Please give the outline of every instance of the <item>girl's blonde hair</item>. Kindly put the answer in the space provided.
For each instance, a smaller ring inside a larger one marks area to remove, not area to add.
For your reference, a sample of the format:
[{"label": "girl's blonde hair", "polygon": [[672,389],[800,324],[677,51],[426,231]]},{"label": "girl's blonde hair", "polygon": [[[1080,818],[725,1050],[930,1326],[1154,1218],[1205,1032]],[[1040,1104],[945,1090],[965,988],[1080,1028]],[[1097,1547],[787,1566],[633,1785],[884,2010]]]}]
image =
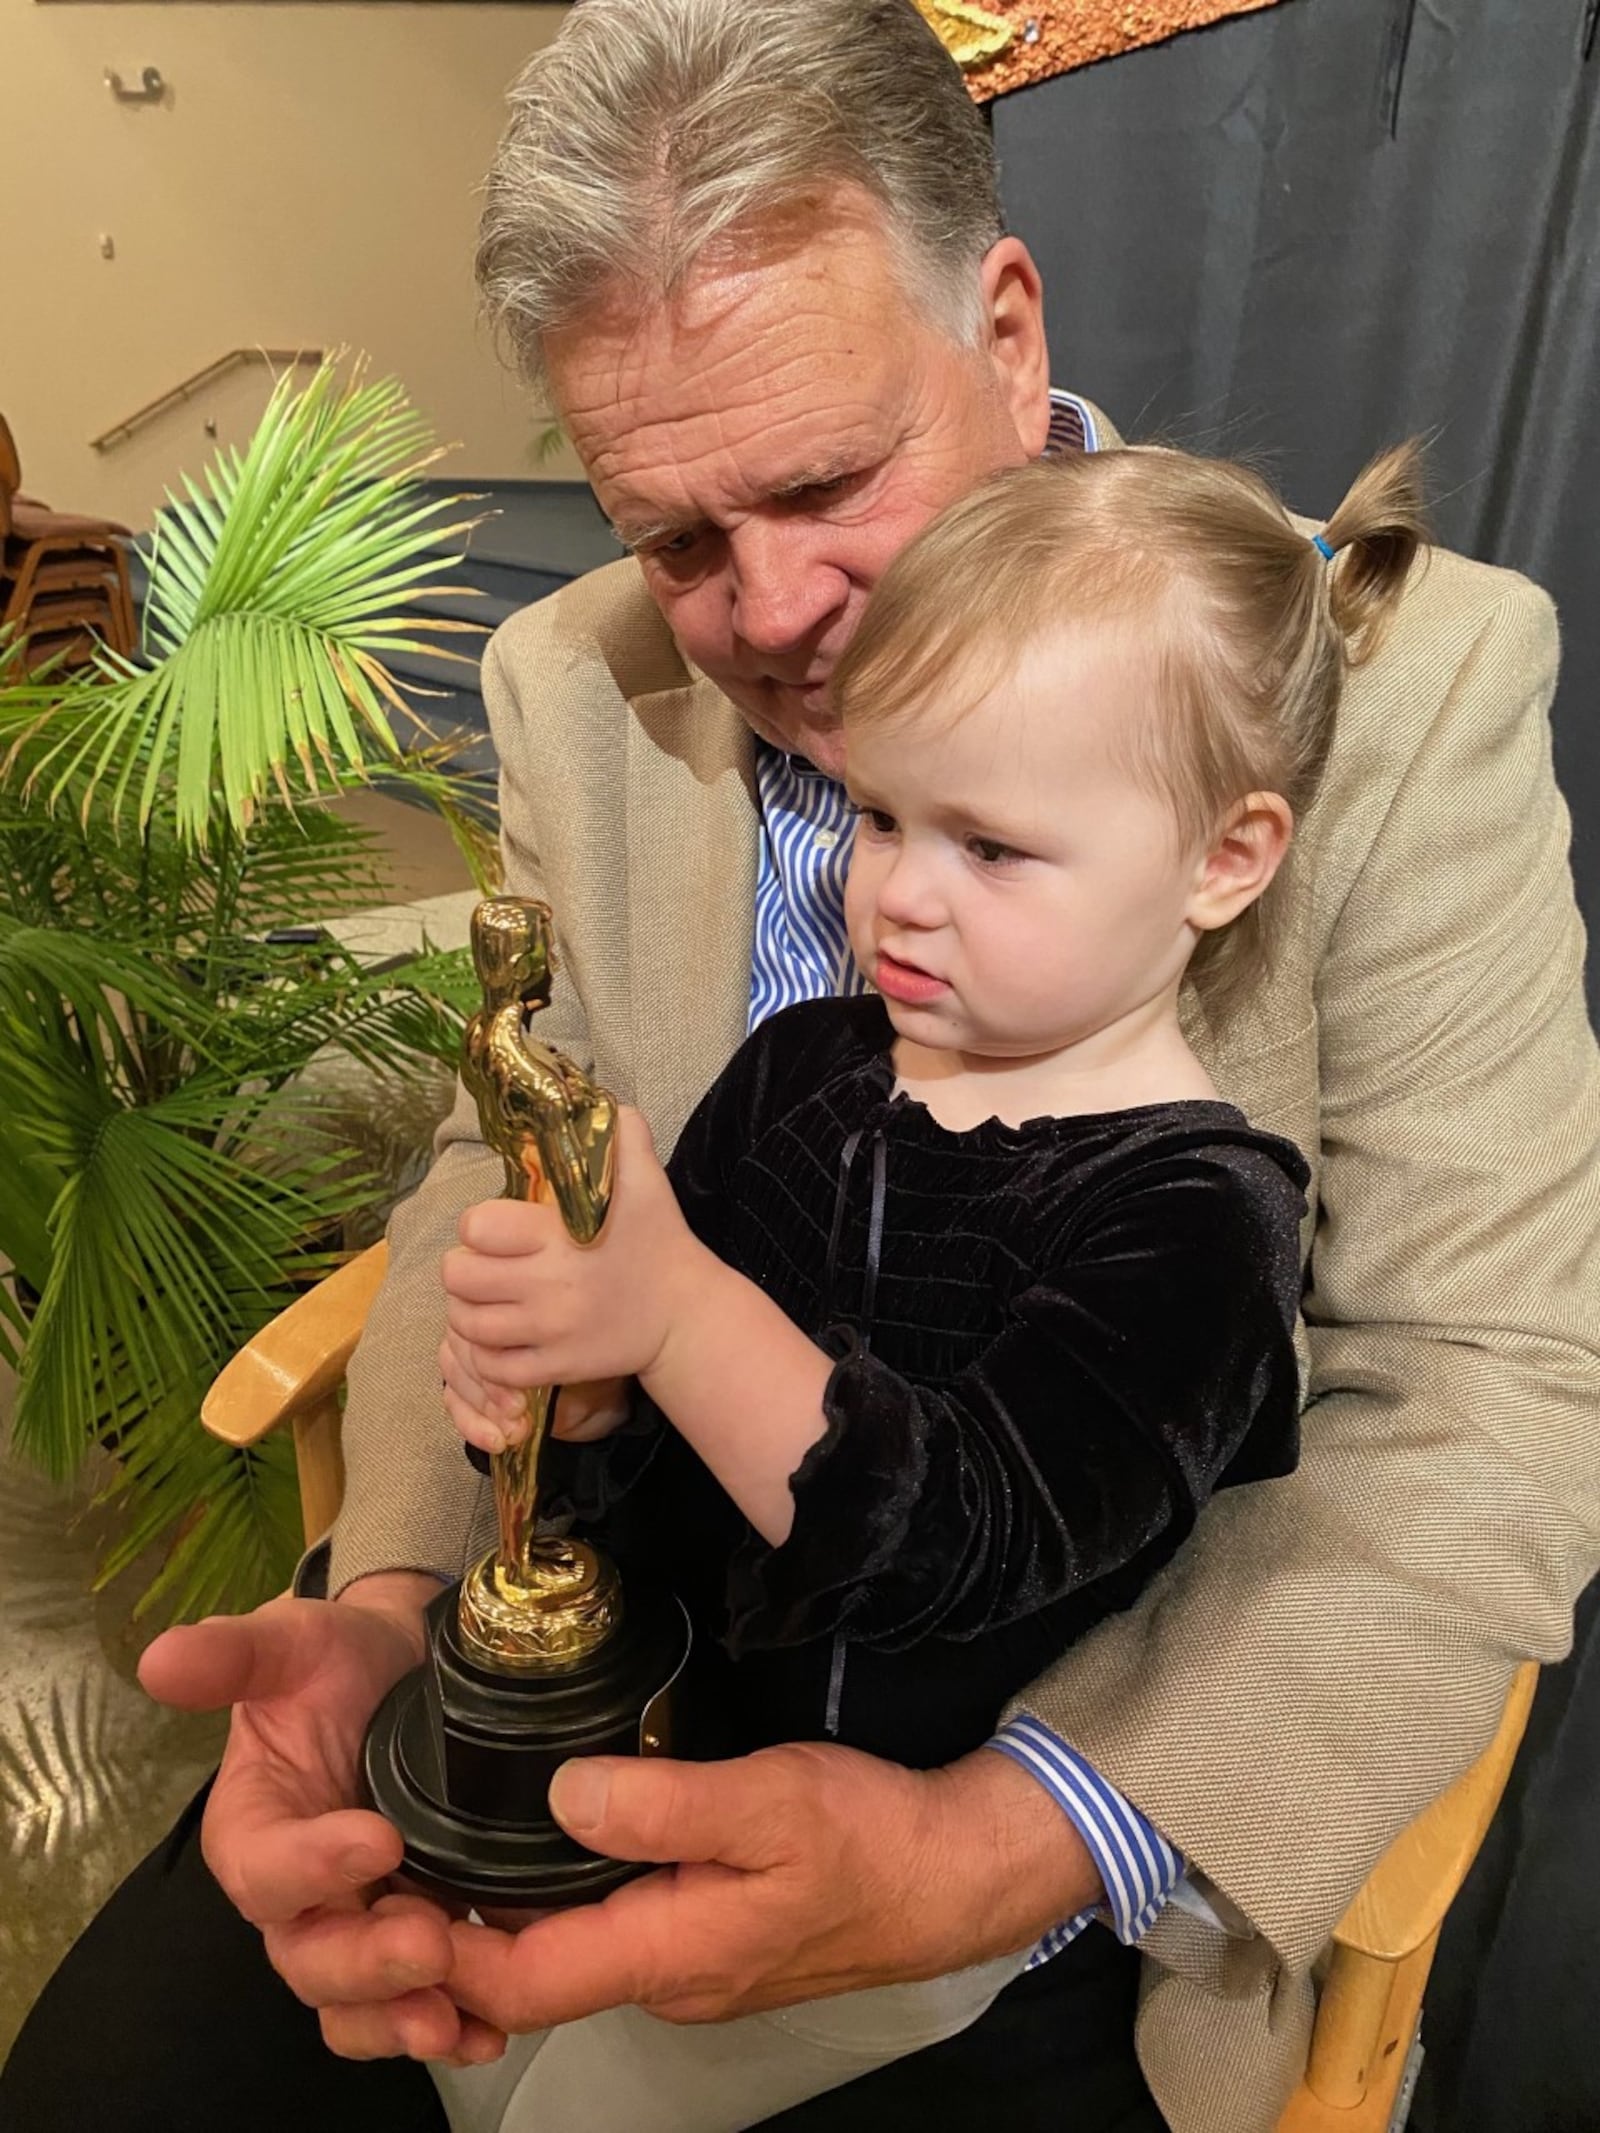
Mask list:
[{"label": "girl's blonde hair", "polygon": [[[901,720],[944,698],[972,704],[1013,673],[1023,653],[1065,627],[1096,620],[1137,621],[1152,662],[1154,714],[1126,736],[1129,770],[1170,800],[1183,842],[1199,846],[1218,835],[1231,809],[1252,791],[1282,794],[1298,819],[1311,800],[1329,750],[1344,674],[1375,650],[1426,534],[1419,449],[1408,443],[1380,455],[1363,471],[1318,537],[1299,530],[1265,480],[1243,466],[1152,446],[1069,456],[1003,472],[946,511],[900,554],[878,585],[834,677],[834,696],[847,730]],[[1226,929],[1204,936],[1191,966],[1212,1008],[1226,1004],[1266,961],[1271,892]]]}]

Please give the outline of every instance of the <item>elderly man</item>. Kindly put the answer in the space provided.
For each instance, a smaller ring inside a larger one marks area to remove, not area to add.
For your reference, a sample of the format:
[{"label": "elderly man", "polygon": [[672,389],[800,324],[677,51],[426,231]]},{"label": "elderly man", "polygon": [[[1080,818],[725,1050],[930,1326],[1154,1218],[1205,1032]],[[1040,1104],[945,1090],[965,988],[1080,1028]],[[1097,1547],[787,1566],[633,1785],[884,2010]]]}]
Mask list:
[{"label": "elderly man", "polygon": [[[505,2035],[630,2002],[685,2024],[957,1968],[1033,1944],[1099,1996],[1099,2051],[1019,2066],[1006,2053],[1007,1994],[970,2033],[785,2116],[789,2127],[951,2121],[978,2100],[1020,2125],[1159,2126],[1131,2062],[1135,1945],[1146,1955],[1138,2053],[1161,2114],[1178,2133],[1268,2133],[1304,2058],[1313,1958],[1385,1843],[1484,1743],[1518,1657],[1555,1658],[1596,1555],[1594,1294],[1600,1082],[1579,994],[1581,951],[1545,719],[1557,652],[1549,604],[1516,577],[1436,554],[1379,657],[1353,679],[1323,794],[1302,832],[1283,955],[1261,997],[1223,1037],[1192,1024],[1219,1087],[1313,1158],[1318,1197],[1308,1259],[1305,1460],[1293,1479],[1219,1500],[1147,1601],[1070,1652],[1025,1697],[991,1749],[919,1776],[832,1747],[798,1746],[723,1765],[570,1765],[551,1795],[566,1826],[597,1849],[677,1865],[592,1909],[461,1942],[422,1899],[379,1895],[399,1841],[353,1802],[353,1756],[371,1708],[416,1652],[420,1606],[461,1563],[484,1506],[438,1407],[439,1255],[498,1175],[462,1105],[425,1186],[394,1220],[392,1271],[352,1374],[346,1498],[322,1600],[280,1601],[245,1621],[174,1633],[150,1652],[146,1682],[173,1703],[236,1705],[228,1751],[205,1818],[205,1858],[339,2058],[299,2042],[267,1970],[169,2012],[159,1980],[135,1990],[129,1940],[202,1917],[191,1824],[88,1936],[124,2025],[168,2031],[178,2067],[57,2069],[43,2128],[86,2124],[97,2082],[118,2083],[123,2126],[359,2124],[381,2078],[386,2126],[432,2122],[401,2072],[343,2060],[493,2058]],[[957,76],[906,0],[586,0],[523,77],[491,184],[479,267],[492,311],[550,395],[631,558],[509,621],[486,657],[509,884],[552,901],[565,965],[547,1034],[648,1115],[663,1150],[752,1018],[851,983],[838,907],[848,835],[828,677],[882,568],[939,508],[997,466],[1116,441],[1085,404],[1049,394],[1036,270],[1000,226],[989,143]],[[70,1962],[18,2056],[27,2071],[73,2005]]]}]

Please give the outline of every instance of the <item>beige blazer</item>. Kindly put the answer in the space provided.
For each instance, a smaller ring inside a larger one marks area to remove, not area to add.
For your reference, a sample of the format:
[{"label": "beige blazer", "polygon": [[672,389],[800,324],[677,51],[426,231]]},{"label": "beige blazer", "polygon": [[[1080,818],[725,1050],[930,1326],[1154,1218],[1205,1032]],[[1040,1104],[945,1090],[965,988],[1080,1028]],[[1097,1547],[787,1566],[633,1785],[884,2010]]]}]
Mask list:
[{"label": "beige blazer", "polygon": [[[1225,1493],[1142,1603],[1075,1646],[1023,1700],[1152,1817],[1215,1892],[1230,1935],[1170,1905],[1149,1936],[1138,2044],[1154,2092],[1176,2133],[1268,2133],[1304,2062],[1314,1958],[1384,1845],[1488,1740],[1515,1662],[1567,1650],[1571,1602],[1600,1557],[1596,1416],[1600,1385],[1600,1076],[1580,990],[1582,940],[1567,867],[1568,819],[1552,778],[1547,711],[1558,655],[1551,604],[1518,576],[1437,552],[1411,584],[1383,652],[1351,681],[1324,787],[1295,847],[1282,946],[1269,980],[1223,1030],[1185,1002],[1191,1035],[1222,1093],[1305,1150],[1316,1170],[1305,1305],[1307,1392],[1303,1464],[1290,1479]],[[483,679],[499,755],[507,884],[553,904],[564,970],[541,1030],[647,1114],[663,1152],[746,1029],[758,832],[750,732],[715,686],[687,671],[631,562],[623,561],[510,618],[488,647]],[[332,1589],[384,1566],[456,1572],[487,1536],[486,1507],[438,1406],[439,1260],[463,1207],[499,1190],[499,1172],[459,1103],[427,1182],[392,1222],[393,1267],[351,1374],[346,1505],[334,1534]]]}]

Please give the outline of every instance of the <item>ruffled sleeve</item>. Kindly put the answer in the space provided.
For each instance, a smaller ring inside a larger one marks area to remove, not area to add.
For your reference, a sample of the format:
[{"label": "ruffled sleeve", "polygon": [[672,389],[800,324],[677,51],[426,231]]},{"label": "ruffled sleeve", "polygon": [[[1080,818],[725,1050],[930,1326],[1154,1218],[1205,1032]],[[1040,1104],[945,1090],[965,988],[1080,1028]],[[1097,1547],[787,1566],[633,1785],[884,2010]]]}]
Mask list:
[{"label": "ruffled sleeve", "polygon": [[1251,1146],[1187,1147],[1147,1160],[1065,1249],[1062,1260],[1015,1300],[1003,1329],[977,1363],[943,1386],[916,1385],[858,1348],[835,1367],[824,1398],[827,1428],[794,1475],[795,1525],[779,1549],[751,1541],[730,1568],[730,1643],[746,1650],[840,1632],[894,1649],[933,1633],[962,1639],[1019,1617],[1122,1567],[1163,1537],[1174,1547],[1232,1464],[1256,1478],[1291,1471],[1297,1457],[1299,1395],[1292,1334],[1299,1290],[1300,1186],[1268,1152]]}]

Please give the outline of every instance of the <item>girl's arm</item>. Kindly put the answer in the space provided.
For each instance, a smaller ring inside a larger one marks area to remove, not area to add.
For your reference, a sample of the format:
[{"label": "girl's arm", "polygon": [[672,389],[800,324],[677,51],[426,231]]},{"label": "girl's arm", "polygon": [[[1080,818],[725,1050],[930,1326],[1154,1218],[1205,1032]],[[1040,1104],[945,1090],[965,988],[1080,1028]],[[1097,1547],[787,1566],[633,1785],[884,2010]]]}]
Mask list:
[{"label": "girl's arm", "polygon": [[668,1329],[656,1359],[638,1375],[645,1391],[691,1445],[763,1539],[776,1548],[788,1538],[796,1510],[790,1482],[809,1449],[825,1434],[824,1395],[835,1364],[760,1289],[691,1238],[675,1273],[675,1296]]},{"label": "girl's arm", "polygon": [[443,1261],[450,1330],[441,1357],[449,1409],[464,1437],[490,1451],[519,1438],[520,1391],[534,1385],[636,1375],[764,1537],[776,1545],[787,1534],[793,1511],[788,1479],[824,1428],[822,1397],[831,1362],[766,1296],[717,1257],[738,1163],[793,1101],[855,1055],[854,1023],[845,1003],[819,1002],[788,1011],[756,1031],[696,1109],[664,1174],[642,1118],[625,1108],[619,1117],[615,1196],[597,1243],[573,1246],[552,1209],[506,1201],[484,1203],[463,1217],[459,1245]]},{"label": "girl's arm", "polygon": [[793,1518],[782,1546],[742,1552],[729,1585],[730,1634],[744,1648],[781,1645],[841,1631],[895,1649],[934,1633],[961,1638],[1026,1616],[1091,1583],[1172,1554],[1217,1482],[1265,1479],[1291,1470],[1297,1453],[1299,1396],[1292,1335],[1298,1286],[1298,1187],[1262,1157],[1243,1176],[1232,1153],[1190,1149],[1149,1164],[1011,1307],[1005,1327],[974,1364],[942,1384],[916,1383],[864,1351],[833,1366],[823,1393],[824,1425],[792,1477]]}]

